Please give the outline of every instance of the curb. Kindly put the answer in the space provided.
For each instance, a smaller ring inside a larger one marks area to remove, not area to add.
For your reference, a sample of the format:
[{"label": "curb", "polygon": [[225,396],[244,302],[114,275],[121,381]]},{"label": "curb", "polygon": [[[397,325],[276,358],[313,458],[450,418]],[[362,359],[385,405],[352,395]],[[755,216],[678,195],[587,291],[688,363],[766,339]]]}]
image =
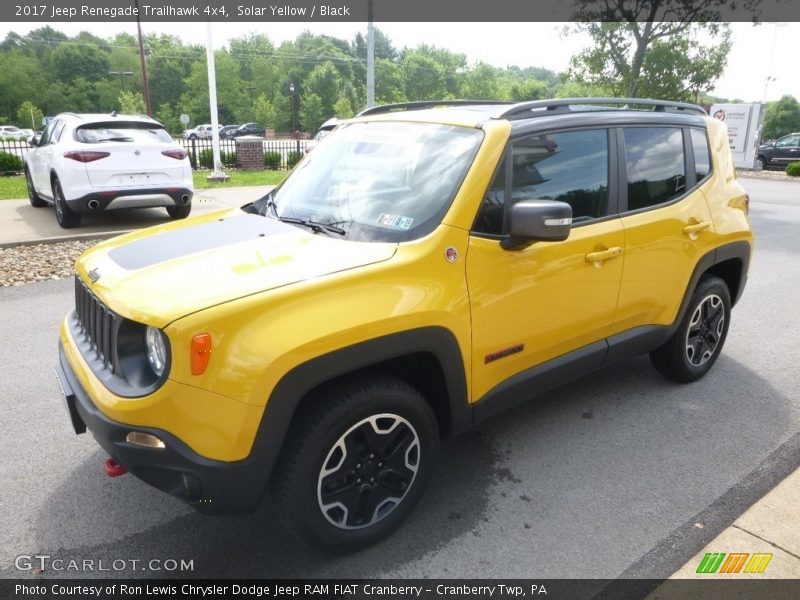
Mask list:
[{"label": "curb", "polygon": [[125,230],[120,230],[105,232],[100,232],[44,238],[36,240],[28,240],[0,243],[0,249],[12,248],[22,246],[28,246],[76,241],[81,241],[104,240],[134,231],[132,228]]}]

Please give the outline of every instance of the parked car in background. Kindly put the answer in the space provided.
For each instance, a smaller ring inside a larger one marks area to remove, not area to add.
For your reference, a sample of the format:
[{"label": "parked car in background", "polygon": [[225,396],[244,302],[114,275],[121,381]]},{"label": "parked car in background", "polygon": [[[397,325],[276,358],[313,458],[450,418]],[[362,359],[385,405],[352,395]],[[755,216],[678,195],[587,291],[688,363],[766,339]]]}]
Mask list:
[{"label": "parked car in background", "polygon": [[19,129],[22,134],[22,139],[28,140],[30,137],[34,135],[34,131],[31,129],[25,128]]},{"label": "parked car in background", "polygon": [[[182,135],[183,138],[188,140],[197,139],[212,139],[212,124],[202,124],[190,130],[185,130]],[[218,129],[222,129],[223,125],[218,125]]]},{"label": "parked car in background", "polygon": [[779,166],[784,167],[791,162],[800,161],[800,133],[793,133],[771,142],[768,142],[758,147],[757,162],[757,167],[765,168],[769,166]]},{"label": "parked car in background", "polygon": [[22,130],[14,126],[8,125],[4,126],[0,126],[0,140],[9,140],[20,141],[26,139],[27,136],[25,134]]},{"label": "parked car in background", "polygon": [[224,125],[219,131],[220,138],[225,139],[230,139],[234,137],[233,134],[235,131],[239,129],[240,125]]},{"label": "parked car in background", "polygon": [[339,118],[333,117],[324,122],[311,141],[306,146],[305,153],[309,153],[310,151],[342,122]]},{"label": "parked car in background", "polygon": [[36,208],[54,204],[58,224],[67,229],[78,226],[84,213],[123,208],[164,207],[172,218],[181,219],[190,215],[193,192],[193,179],[187,152],[173,141],[163,125],[148,117],[137,115],[63,113],[51,120],[39,139],[33,138],[35,148],[24,154],[24,167],[30,204]]},{"label": "parked car in background", "polygon": [[255,136],[264,137],[265,130],[255,123],[248,123],[241,125],[234,133],[233,131],[232,137],[250,136]]}]

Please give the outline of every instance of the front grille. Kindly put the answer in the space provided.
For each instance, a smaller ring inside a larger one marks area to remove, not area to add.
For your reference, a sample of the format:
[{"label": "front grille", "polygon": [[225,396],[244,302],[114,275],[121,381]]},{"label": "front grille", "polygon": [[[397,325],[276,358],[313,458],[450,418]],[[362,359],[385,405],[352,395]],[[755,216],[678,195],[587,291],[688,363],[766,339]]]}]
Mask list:
[{"label": "front grille", "polygon": [[76,275],[75,284],[76,318],[82,332],[99,360],[114,373],[117,368],[117,336],[121,318],[109,309],[89,290],[80,277]]}]

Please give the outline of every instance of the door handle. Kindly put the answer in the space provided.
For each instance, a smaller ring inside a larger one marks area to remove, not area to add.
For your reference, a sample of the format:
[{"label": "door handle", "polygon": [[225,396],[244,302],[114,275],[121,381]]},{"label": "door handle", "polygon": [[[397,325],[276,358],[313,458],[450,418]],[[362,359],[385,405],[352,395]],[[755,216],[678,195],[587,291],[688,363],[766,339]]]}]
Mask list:
[{"label": "door handle", "polygon": [[685,235],[689,236],[690,239],[695,240],[697,239],[697,233],[704,231],[710,227],[710,222],[706,221],[703,221],[687,225],[683,227],[682,231]]},{"label": "door handle", "polygon": [[616,257],[622,254],[622,247],[612,247],[605,250],[591,252],[585,255],[586,262],[593,264],[595,267],[600,268],[603,262]]}]

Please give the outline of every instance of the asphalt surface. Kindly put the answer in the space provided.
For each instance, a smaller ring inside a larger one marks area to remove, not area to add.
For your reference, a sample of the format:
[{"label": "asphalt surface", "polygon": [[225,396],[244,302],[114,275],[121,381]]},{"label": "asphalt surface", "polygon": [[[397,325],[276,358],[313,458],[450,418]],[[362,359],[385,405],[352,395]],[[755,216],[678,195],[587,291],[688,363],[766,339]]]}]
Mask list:
[{"label": "asphalt surface", "polygon": [[58,324],[73,304],[71,280],[0,289],[0,420],[5,430],[0,446],[0,577],[95,576],[109,573],[17,571],[13,564],[18,555],[48,554],[61,559],[193,559],[193,573],[122,571],[132,576],[271,577],[578,577],[582,578],[667,577],[784,476],[800,466],[800,372],[795,364],[799,355],[800,239],[800,184],[746,179],[757,246],[744,296],[735,309],[724,353],[707,377],[692,385],[676,385],[661,378],[643,357],[621,363],[531,401],[443,444],[440,461],[430,489],[406,525],[382,544],[351,556],[325,556],[298,545],[283,529],[268,502],[254,515],[206,518],[130,476],[110,480],[103,472],[104,454],[90,436],[73,434],[53,375]]}]

